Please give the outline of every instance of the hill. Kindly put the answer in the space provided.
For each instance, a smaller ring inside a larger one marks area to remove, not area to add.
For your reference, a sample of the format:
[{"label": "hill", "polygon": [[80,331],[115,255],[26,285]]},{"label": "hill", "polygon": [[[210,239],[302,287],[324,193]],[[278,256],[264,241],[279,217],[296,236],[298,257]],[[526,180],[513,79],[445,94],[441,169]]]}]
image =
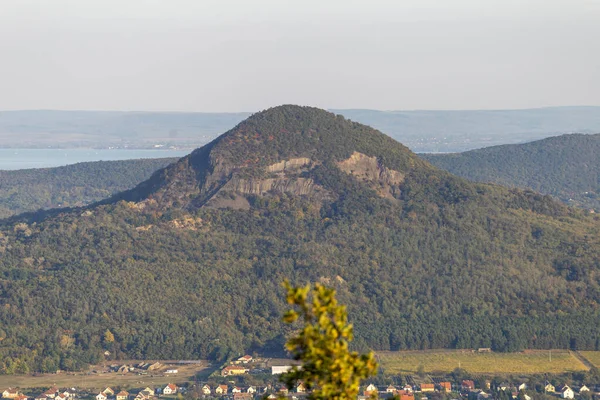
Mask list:
[{"label": "hill", "polygon": [[600,210],[600,134],[590,135],[573,134],[549,138],[525,144],[497,146],[455,154],[424,154],[420,156],[435,165],[452,173],[478,182],[492,182],[507,186],[526,188],[545,194],[552,195],[572,205]]},{"label": "hill", "polygon": [[597,327],[600,320],[599,219],[536,193],[467,181],[436,168],[381,132],[319,109],[284,105],[255,114],[207,145],[152,175],[147,181],[98,205],[48,215],[32,215],[5,220],[0,232],[0,368],[6,373],[31,370],[75,369],[88,362],[96,363],[107,349],[116,358],[190,359],[199,358],[222,359],[253,351],[277,355],[291,329],[280,322],[285,306],[280,282],[287,277],[294,283],[323,282],[336,288],[355,326],[355,347],[383,350],[490,347],[499,352],[530,348],[560,348],[597,349],[600,343]]},{"label": "hill", "polygon": [[[0,111],[0,147],[7,148],[90,147],[151,148],[155,145],[173,146],[190,149],[209,142],[218,135],[251,115],[250,113],[196,113],[140,112],[76,111],[31,110],[27,111]],[[507,143],[519,143],[572,132],[591,133],[600,132],[600,107],[549,107],[536,109],[510,110],[477,110],[447,111],[443,110],[385,111],[357,109],[333,110],[345,117],[379,129],[417,152],[438,152],[461,151]]]},{"label": "hill", "polygon": [[0,219],[24,212],[30,212],[42,209],[83,206],[99,201],[116,193],[133,187],[147,179],[157,170],[177,160],[170,158],[163,159],[149,159],[118,161],[106,161],[79,163],[63,167],[6,171],[0,170]]}]

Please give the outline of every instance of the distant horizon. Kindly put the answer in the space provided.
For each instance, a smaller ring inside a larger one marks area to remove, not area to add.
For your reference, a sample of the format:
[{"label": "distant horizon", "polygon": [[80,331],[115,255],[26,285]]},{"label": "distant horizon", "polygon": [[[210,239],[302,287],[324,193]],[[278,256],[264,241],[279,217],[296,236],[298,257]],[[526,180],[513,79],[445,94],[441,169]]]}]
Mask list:
[{"label": "distant horizon", "polygon": [[600,105],[569,105],[547,106],[528,107],[520,108],[454,108],[450,109],[436,108],[429,109],[425,108],[405,109],[381,109],[365,107],[340,107],[326,108],[317,106],[291,103],[283,103],[261,109],[253,110],[227,111],[209,111],[175,110],[154,110],[150,109],[146,110],[142,109],[123,110],[115,109],[80,109],[42,108],[20,109],[0,109],[0,113],[9,112],[95,112],[118,113],[150,113],[173,114],[241,114],[254,113],[271,108],[287,104],[318,108],[329,111],[337,111],[341,110],[350,111],[356,111],[360,110],[382,112],[461,112],[512,111],[539,110],[563,108],[600,108]]}]

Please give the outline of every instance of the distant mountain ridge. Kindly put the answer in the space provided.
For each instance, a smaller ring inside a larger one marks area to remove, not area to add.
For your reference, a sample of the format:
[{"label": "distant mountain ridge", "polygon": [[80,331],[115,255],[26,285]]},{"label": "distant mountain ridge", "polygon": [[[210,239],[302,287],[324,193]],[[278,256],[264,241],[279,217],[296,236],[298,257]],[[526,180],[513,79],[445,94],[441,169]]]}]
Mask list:
[{"label": "distant mountain ridge", "polygon": [[433,164],[454,174],[479,182],[491,182],[512,187],[528,188],[544,194],[550,194],[572,205],[600,210],[600,134],[587,135],[573,134],[554,137],[523,144],[498,146],[454,154],[421,154],[420,156]]},{"label": "distant mountain ridge", "polygon": [[377,130],[317,108],[284,105],[256,113],[215,140],[154,173],[148,180],[103,202],[83,208],[16,217],[0,222],[0,368],[2,372],[74,370],[102,359],[106,350],[116,359],[174,359],[207,358],[220,361],[251,352],[281,356],[285,339],[294,329],[280,320],[287,307],[280,284],[285,278],[298,285],[318,281],[335,288],[355,328],[355,348],[380,350],[489,347],[499,352],[530,348],[600,349],[600,218],[536,193],[467,181],[431,165],[402,145]]},{"label": "distant mountain ridge", "polygon": [[[248,113],[195,113],[72,111],[0,111],[0,147],[106,147],[110,146],[148,148],[158,145],[192,148],[205,144],[252,114]],[[386,111],[351,109],[333,111],[355,121],[372,126],[400,141],[416,152],[439,152],[460,151],[508,143],[520,143],[566,133],[600,133],[600,107],[583,107],[557,107],[517,110],[418,111]]]}]

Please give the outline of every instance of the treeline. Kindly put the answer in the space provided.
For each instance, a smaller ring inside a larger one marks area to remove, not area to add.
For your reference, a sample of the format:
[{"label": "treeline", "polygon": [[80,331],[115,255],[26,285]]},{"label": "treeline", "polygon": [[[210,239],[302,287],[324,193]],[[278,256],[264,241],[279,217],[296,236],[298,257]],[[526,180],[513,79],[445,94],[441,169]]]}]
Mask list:
[{"label": "treeline", "polygon": [[491,182],[513,187],[528,188],[541,193],[552,195],[572,205],[596,209],[600,209],[600,141],[600,134],[591,135],[573,134],[549,138],[525,144],[497,146],[454,154],[421,154],[420,156],[437,166],[454,174],[473,180],[483,182]]},{"label": "treeline", "polygon": [[0,218],[6,218],[20,213],[52,208],[82,206],[90,204],[132,187],[147,179],[156,171],[177,160],[172,157],[162,159],[149,159],[113,161],[85,162],[62,167],[8,171],[0,170]]}]

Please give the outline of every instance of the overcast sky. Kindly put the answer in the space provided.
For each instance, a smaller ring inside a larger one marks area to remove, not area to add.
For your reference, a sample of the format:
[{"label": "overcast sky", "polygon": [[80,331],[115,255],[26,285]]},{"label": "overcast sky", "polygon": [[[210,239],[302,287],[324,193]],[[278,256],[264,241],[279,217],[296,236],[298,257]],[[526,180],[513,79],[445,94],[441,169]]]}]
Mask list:
[{"label": "overcast sky", "polygon": [[521,108],[563,105],[600,105],[600,0],[318,0],[238,0],[0,0],[0,110],[46,109],[205,111],[254,111],[284,103],[306,104],[325,108],[420,109],[466,109]]}]

